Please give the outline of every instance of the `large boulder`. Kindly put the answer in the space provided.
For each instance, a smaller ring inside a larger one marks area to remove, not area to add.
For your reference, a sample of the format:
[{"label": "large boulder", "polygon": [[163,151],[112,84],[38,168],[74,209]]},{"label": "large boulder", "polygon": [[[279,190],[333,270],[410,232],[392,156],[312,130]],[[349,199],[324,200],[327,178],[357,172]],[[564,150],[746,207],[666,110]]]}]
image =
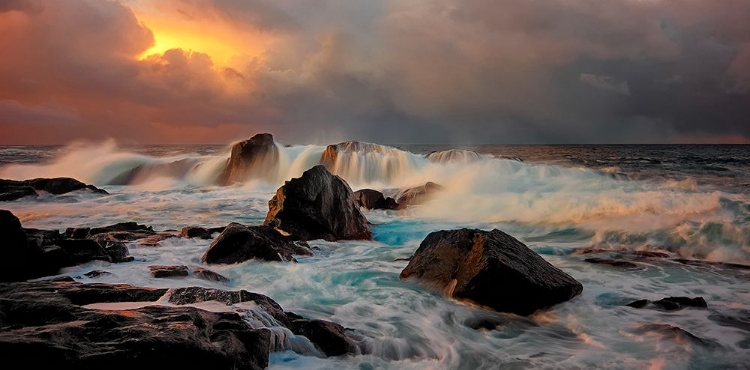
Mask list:
[{"label": "large boulder", "polygon": [[202,257],[202,262],[212,264],[227,264],[240,263],[252,259],[271,261],[295,261],[293,255],[313,255],[306,243],[294,240],[267,226],[246,226],[232,222],[224,230],[212,243]]},{"label": "large boulder", "polygon": [[97,188],[92,185],[88,185],[72,178],[36,178],[38,179],[25,180],[21,181],[0,179],[0,201],[9,201],[19,199],[26,196],[36,196],[40,190],[55,195],[64,194],[75,191],[86,189],[98,194],[108,194],[105,190]]},{"label": "large boulder", "polygon": [[399,190],[393,197],[398,205],[402,207],[409,205],[415,205],[423,203],[429,200],[437,193],[445,189],[443,186],[432,182],[427,182],[426,184],[409,188]]},{"label": "large boulder", "polygon": [[269,209],[265,221],[266,225],[278,228],[302,240],[323,239],[328,241],[345,240],[369,240],[373,238],[368,221],[361,212],[350,188],[344,180],[330,173],[325,166],[319,165],[304,172],[300,178],[295,178],[287,182],[277,190],[276,194],[269,202]]},{"label": "large boulder", "polygon": [[581,284],[569,275],[555,267],[513,237],[498,230],[486,231],[466,229],[433,232],[424,239],[407,266],[400,274],[401,279],[415,279],[433,288],[443,291],[451,297],[461,300],[468,300],[501,312],[529,315],[540,309],[547,308],[566,301],[581,293],[583,288]]},{"label": "large boulder", "polygon": [[361,189],[353,193],[355,201],[359,206],[369,210],[372,209],[381,209],[390,210],[399,209],[399,204],[391,197],[386,197],[379,191],[371,189]]},{"label": "large boulder", "polygon": [[19,281],[40,276],[34,264],[39,259],[42,254],[42,249],[38,246],[32,243],[28,243],[27,235],[21,224],[20,220],[8,210],[0,210],[0,253],[2,253],[2,257],[0,257],[0,282],[15,281]]},{"label": "large boulder", "polygon": [[219,177],[218,183],[222,185],[228,185],[235,182],[242,182],[250,178],[262,178],[273,179],[278,164],[279,156],[278,149],[271,134],[266,133],[258,134],[247,140],[234,144],[232,148],[231,155],[223,171]]}]

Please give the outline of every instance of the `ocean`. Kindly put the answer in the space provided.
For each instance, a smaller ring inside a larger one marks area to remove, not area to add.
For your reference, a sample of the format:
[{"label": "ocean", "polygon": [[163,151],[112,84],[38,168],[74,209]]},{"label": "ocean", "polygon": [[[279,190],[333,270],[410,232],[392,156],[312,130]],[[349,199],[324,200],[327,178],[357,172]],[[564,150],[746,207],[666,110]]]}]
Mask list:
[{"label": "ocean", "polygon": [[[373,226],[374,241],[310,242],[316,255],[297,258],[299,263],[246,262],[234,265],[211,265],[211,269],[232,279],[229,285],[195,279],[156,279],[150,275],[147,265],[201,265],[200,258],[212,240],[172,238],[158,246],[128,245],[135,262],[120,264],[94,262],[61,271],[84,282],[122,283],[158,287],[199,286],[250,290],[270,296],[286,309],[308,317],[335,321],[364,335],[371,351],[367,355],[323,359],[286,350],[272,354],[269,369],[525,369],[529,368],[708,369],[750,369],[750,146],[720,145],[604,145],[492,146],[390,145],[381,152],[341,156],[333,168],[353,189],[372,188],[386,192],[431,181],[446,187],[427,203],[398,211],[362,211]],[[0,203],[0,208],[11,210],[27,228],[54,229],[100,226],[132,220],[159,230],[177,230],[190,225],[217,227],[233,222],[261,224],[266,215],[269,200],[282,183],[318,163],[325,146],[279,144],[279,167],[262,178],[222,188],[213,184],[230,153],[228,145],[121,146],[111,141],[54,147],[0,146],[0,178],[72,177],[107,190],[111,195],[101,196],[82,191],[59,196],[46,195]],[[412,282],[400,281],[399,274],[426,235],[432,231],[465,227],[503,230],[582,283],[584,293],[572,300],[526,318],[494,313],[443,297]],[[709,309],[686,309],[669,312],[628,307],[627,303],[642,299],[657,300],[671,296],[704,297]],[[424,154],[453,148],[477,151],[482,155],[446,163],[431,163]],[[621,268],[584,262],[591,257],[633,260],[637,268]],[[493,330],[472,330],[466,322],[490,316],[503,323]],[[81,275],[97,268],[113,273],[93,279]],[[636,252],[659,252],[667,257],[637,258]],[[126,177],[139,165],[149,169]]]}]

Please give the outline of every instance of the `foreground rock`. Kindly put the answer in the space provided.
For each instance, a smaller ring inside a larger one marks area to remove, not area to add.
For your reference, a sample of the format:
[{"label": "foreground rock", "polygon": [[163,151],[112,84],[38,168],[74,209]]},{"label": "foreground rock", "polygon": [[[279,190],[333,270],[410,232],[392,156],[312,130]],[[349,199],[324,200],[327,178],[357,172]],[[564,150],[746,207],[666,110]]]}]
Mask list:
[{"label": "foreground rock", "polygon": [[354,198],[356,203],[361,207],[369,210],[374,209],[395,210],[400,208],[399,204],[391,197],[384,197],[383,193],[372,189],[361,189],[353,193]]},{"label": "foreground rock", "polygon": [[262,369],[267,366],[271,343],[271,332],[267,329],[252,327],[236,313],[226,312],[214,313],[190,307],[167,307],[153,306],[131,310],[101,311],[80,307],[85,304],[123,302],[153,302],[166,293],[166,289],[153,289],[116,285],[65,283],[39,283],[0,284],[0,348],[6,368],[59,369],[125,369],[151,368]]},{"label": "foreground rock", "polygon": [[278,163],[279,156],[278,149],[271,134],[266,133],[258,134],[247,140],[234,144],[232,148],[231,155],[223,171],[219,177],[218,183],[222,185],[228,185],[235,182],[242,182],[250,178],[264,178],[273,179]]},{"label": "foreground rock", "polygon": [[92,185],[88,185],[72,178],[38,178],[36,179],[26,180],[20,181],[0,179],[0,201],[12,201],[27,196],[37,196],[39,191],[41,191],[56,195],[66,194],[75,191],[86,189],[98,194],[109,194],[104,190],[96,187]]},{"label": "foreground rock", "polygon": [[438,184],[432,182],[428,182],[424,185],[399,190],[393,197],[397,203],[402,207],[409,205],[414,205],[421,204],[431,199],[437,193],[445,189],[444,187]]},{"label": "foreground rock", "polygon": [[10,211],[0,210],[0,236],[3,240],[2,247],[3,258],[0,258],[0,281],[21,281],[56,274],[61,268],[84,263],[94,260],[99,260],[116,263],[132,261],[132,257],[128,257],[128,249],[121,243],[109,243],[101,244],[91,239],[82,239],[66,238],[56,230],[24,229],[18,219]]},{"label": "foreground rock", "polygon": [[501,312],[507,312],[523,315],[529,315],[540,309],[547,308],[566,301],[581,293],[583,288],[580,283],[567,274],[553,266],[516,239],[498,230],[487,231],[464,229],[433,232],[425,238],[400,276],[403,279],[413,278],[456,299],[468,300]]},{"label": "foreground rock", "polygon": [[277,190],[276,194],[269,202],[269,211],[265,220],[266,225],[280,229],[302,240],[324,239],[328,241],[345,240],[369,240],[373,238],[368,221],[361,212],[347,183],[339,177],[332,174],[323,165],[318,165],[304,172],[302,176],[288,181]]},{"label": "foreground rock", "polygon": [[653,302],[645,299],[632,302],[626,305],[635,308],[643,308],[648,306],[665,311],[671,311],[678,310],[689,307],[696,308],[708,308],[706,301],[703,297],[696,297],[692,298],[688,297],[667,297]]},{"label": "foreground rock", "polygon": [[227,264],[240,263],[252,259],[271,261],[295,261],[293,255],[313,255],[310,249],[305,242],[295,241],[291,238],[283,235],[273,228],[266,226],[246,226],[236,223],[232,223],[226,227],[222,233],[214,240],[202,257],[202,262],[212,264]]}]

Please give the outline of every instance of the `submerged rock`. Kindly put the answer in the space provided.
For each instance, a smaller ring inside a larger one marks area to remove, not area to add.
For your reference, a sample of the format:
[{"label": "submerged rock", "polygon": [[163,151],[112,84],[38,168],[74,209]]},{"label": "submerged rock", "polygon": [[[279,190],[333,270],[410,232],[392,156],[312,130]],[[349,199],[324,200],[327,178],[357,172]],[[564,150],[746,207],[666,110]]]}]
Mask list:
[{"label": "submerged rock", "polygon": [[632,302],[626,305],[635,308],[642,308],[651,304],[654,308],[669,311],[679,310],[687,307],[702,308],[708,308],[707,303],[703,297],[697,297],[693,298],[687,297],[667,297],[653,302],[645,299]]},{"label": "submerged rock", "polygon": [[640,266],[637,264],[632,262],[626,261],[609,259],[593,258],[588,258],[583,261],[594,264],[600,264],[623,268],[637,268]]},{"label": "submerged rock", "polygon": [[398,205],[402,207],[409,205],[414,205],[421,204],[429,200],[437,193],[445,189],[443,186],[432,182],[428,182],[424,185],[399,190],[393,197]]},{"label": "submerged rock", "polygon": [[211,233],[208,229],[201,227],[195,226],[190,227],[186,227],[182,228],[180,233],[181,237],[190,238],[211,239],[212,237]]},{"label": "submerged rock", "polygon": [[92,185],[88,185],[72,178],[36,178],[38,179],[24,180],[21,181],[0,179],[0,201],[7,201],[19,199],[26,196],[36,196],[38,191],[43,191],[51,194],[58,195],[64,194],[75,191],[86,189],[98,194],[109,194],[104,190],[96,187]]},{"label": "submerged rock", "polygon": [[464,229],[433,232],[424,239],[407,266],[400,274],[401,279],[413,278],[456,299],[472,301],[500,312],[507,312],[523,315],[529,315],[540,309],[547,308],[566,301],[581,293],[583,288],[581,284],[569,275],[555,267],[513,237],[498,230],[487,231]]},{"label": "submerged rock", "polygon": [[323,239],[328,241],[345,240],[369,240],[373,238],[368,221],[361,212],[350,188],[344,180],[330,173],[325,166],[319,165],[304,172],[300,178],[291,179],[278,189],[275,196],[269,201],[269,211],[265,220],[265,224],[282,230],[301,240]]},{"label": "submerged rock", "polygon": [[210,264],[227,264],[240,263],[252,259],[271,261],[295,261],[293,255],[313,255],[306,243],[297,241],[280,233],[276,230],[267,226],[246,226],[232,222],[225,229],[212,243],[202,257],[202,262]]},{"label": "submerged rock", "polygon": [[681,328],[666,324],[646,324],[635,330],[636,333],[643,334],[651,332],[660,334],[665,337],[669,338],[679,343],[691,344],[711,349],[716,349],[721,347],[720,343],[707,339],[701,338]]},{"label": "submerged rock", "polygon": [[353,193],[355,201],[359,206],[369,210],[372,209],[377,209],[394,210],[400,208],[394,199],[390,197],[386,197],[379,191],[371,189],[361,189]]},{"label": "submerged rock", "polygon": [[193,276],[204,280],[220,282],[221,283],[229,283],[230,279],[220,274],[210,270],[198,267],[193,269],[192,272]]},{"label": "submerged rock", "polygon": [[279,156],[278,149],[271,134],[266,133],[258,134],[247,140],[234,144],[232,148],[231,155],[227,162],[225,168],[217,180],[220,185],[228,185],[235,182],[242,182],[250,178],[267,178],[274,179],[270,175],[275,174],[278,163]]},{"label": "submerged rock", "polygon": [[148,266],[151,272],[151,275],[156,278],[188,277],[189,271],[187,266],[173,266],[151,265],[153,266]]}]

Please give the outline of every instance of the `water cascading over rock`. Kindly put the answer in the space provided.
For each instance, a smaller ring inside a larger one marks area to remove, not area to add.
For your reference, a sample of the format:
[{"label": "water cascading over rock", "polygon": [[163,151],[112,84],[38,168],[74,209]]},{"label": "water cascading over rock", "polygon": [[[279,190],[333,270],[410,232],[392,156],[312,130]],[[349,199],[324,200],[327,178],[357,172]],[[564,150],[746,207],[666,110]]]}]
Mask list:
[{"label": "water cascading over rock", "polygon": [[279,160],[279,152],[272,135],[268,133],[258,134],[247,140],[234,144],[231,153],[224,170],[219,176],[217,182],[221,185],[227,185],[237,182],[242,182],[251,178],[260,178],[270,180],[275,179]]},{"label": "water cascading over rock", "polygon": [[425,160],[413,154],[396,148],[377,144],[354,141],[347,141],[336,144],[328,145],[321,156],[320,163],[333,173],[357,184],[363,184],[376,182],[389,183],[396,179],[409,173],[417,167],[419,161]]}]

